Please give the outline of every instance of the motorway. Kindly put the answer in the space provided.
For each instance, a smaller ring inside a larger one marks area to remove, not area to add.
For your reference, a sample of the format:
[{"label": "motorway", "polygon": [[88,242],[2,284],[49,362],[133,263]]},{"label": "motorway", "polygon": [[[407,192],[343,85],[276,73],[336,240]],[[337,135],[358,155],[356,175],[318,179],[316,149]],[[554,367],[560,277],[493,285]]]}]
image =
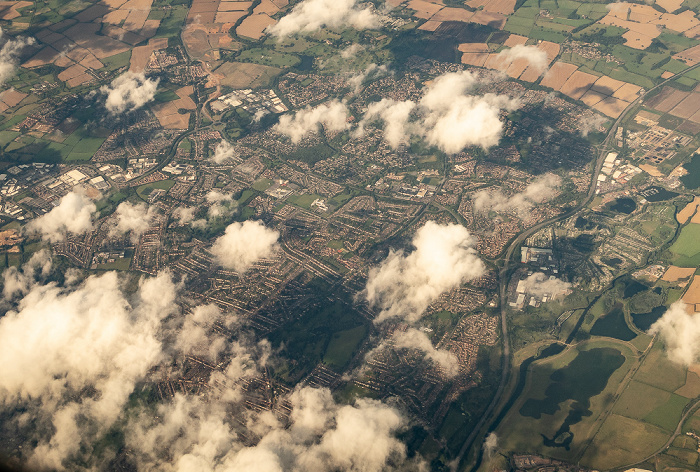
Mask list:
[{"label": "motorway", "polygon": [[[597,180],[603,165],[605,158],[610,151],[610,143],[614,138],[617,129],[622,122],[636,106],[640,104],[646,96],[688,72],[699,67],[700,62],[670,77],[642,94],[623,111],[611,127],[606,137],[599,146],[599,154],[596,160],[588,194],[578,205],[567,212],[538,224],[524,231],[513,240],[506,251],[502,267],[499,273],[499,296],[502,338],[503,338],[502,371],[500,383],[494,397],[479,421],[466,440],[452,464],[451,470],[467,470],[467,464],[460,468],[465,455],[471,448],[476,438],[482,436],[482,430],[489,419],[497,417],[498,411],[494,411],[502,398],[509,381],[511,368],[510,361],[511,352],[507,321],[507,306],[506,301],[508,281],[508,274],[511,268],[512,258],[514,252],[526,239],[547,226],[572,217],[583,209],[593,200],[597,186]],[[469,468],[474,467],[473,463],[469,464]]]}]

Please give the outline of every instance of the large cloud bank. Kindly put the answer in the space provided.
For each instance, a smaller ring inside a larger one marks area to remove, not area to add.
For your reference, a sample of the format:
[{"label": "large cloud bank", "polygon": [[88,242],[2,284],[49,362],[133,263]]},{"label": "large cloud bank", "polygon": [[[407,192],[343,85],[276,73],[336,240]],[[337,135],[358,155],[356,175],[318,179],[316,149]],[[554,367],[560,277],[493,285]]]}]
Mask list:
[{"label": "large cloud bank", "polygon": [[79,234],[93,229],[93,224],[92,220],[93,216],[96,211],[96,206],[88,197],[81,193],[74,191],[66,195],[60,200],[59,205],[55,207],[47,213],[29,222],[25,228],[31,234],[38,234],[45,240],[51,242],[58,242],[64,240],[68,233],[75,234]]},{"label": "large cloud bank", "polygon": [[526,187],[524,191],[508,197],[500,191],[490,192],[486,190],[475,193],[472,198],[475,211],[482,212],[494,211],[501,212],[515,211],[522,215],[526,214],[535,204],[543,202],[550,199],[556,195],[562,182],[561,177],[554,174],[546,174],[539,177]]},{"label": "large cloud bank", "polygon": [[224,234],[217,239],[210,250],[219,264],[225,268],[232,269],[238,272],[244,272],[260,259],[271,256],[277,248],[279,235],[277,231],[269,229],[262,223],[257,221],[246,221],[242,223],[236,222],[227,227]]},{"label": "large cloud bank", "polygon": [[266,31],[272,35],[282,38],[299,32],[306,33],[317,31],[323,28],[331,28],[352,27],[358,29],[367,29],[379,27],[382,18],[369,7],[359,8],[356,0],[304,0],[298,4],[285,16],[273,26],[268,27]]},{"label": "large cloud bank", "polygon": [[412,135],[424,137],[430,144],[449,154],[456,153],[469,146],[479,146],[485,149],[497,145],[504,129],[499,114],[504,110],[508,111],[516,109],[519,105],[518,101],[507,96],[490,93],[482,95],[470,95],[478,82],[477,77],[468,71],[445,73],[427,86],[423,96],[419,102],[384,99],[374,104],[370,105],[358,129],[358,134],[362,133],[363,128],[367,122],[378,119],[384,122],[386,140],[393,148],[408,141]]},{"label": "large cloud bank", "polygon": [[386,259],[377,267],[370,270],[364,295],[371,305],[379,307],[381,311],[374,322],[381,322],[393,317],[400,317],[412,322],[417,321],[429,305],[443,293],[458,286],[466,281],[483,275],[485,267],[473,247],[475,241],[464,227],[455,224],[443,225],[432,222],[428,222],[417,231],[412,241],[415,250],[409,254],[399,251],[391,251]]},{"label": "large cloud bank", "polygon": [[99,276],[91,276],[75,290],[61,288],[55,284],[35,285],[18,304],[16,310],[9,311],[0,321],[0,342],[4,347],[0,352],[0,398],[3,404],[25,405],[40,425],[48,418],[52,426],[38,430],[38,444],[29,458],[32,467],[62,469],[65,461],[74,456],[116,421],[136,383],[161,359],[161,347],[157,332],[161,321],[176,310],[175,300],[176,288],[167,274],[142,283],[135,298],[129,301],[122,292],[115,272]]},{"label": "large cloud bank", "polygon": [[[186,398],[178,394],[171,405],[160,405],[156,418],[152,415],[135,418],[128,427],[127,444],[134,453],[140,470],[184,471],[189,470],[252,472],[264,471],[277,472],[302,472],[352,471],[375,472],[394,469],[389,463],[399,466],[401,471],[410,469],[405,459],[405,446],[393,435],[405,426],[405,418],[395,409],[376,400],[360,399],[353,405],[339,405],[335,403],[329,390],[303,387],[292,392],[288,398],[291,405],[290,421],[287,427],[271,414],[266,412],[248,418],[248,431],[259,436],[260,440],[253,447],[241,444],[235,430],[226,419],[226,403],[216,400],[205,403],[197,398]],[[163,463],[164,456],[170,459],[168,463]]]},{"label": "large cloud bank", "polygon": [[[23,460],[34,469],[107,470],[114,451],[95,446],[115,430],[123,434],[129,462],[139,470],[177,471],[297,471],[301,472],[410,470],[420,467],[420,462],[406,459],[405,447],[395,436],[408,425],[405,417],[395,408],[377,400],[359,399],[352,405],[337,405],[329,390],[300,387],[277,400],[290,405],[288,420],[270,411],[253,411],[245,408],[244,384],[262,375],[272,353],[269,342],[255,340],[232,314],[224,315],[213,305],[197,306],[182,316],[178,288],[167,274],[144,280],[133,297],[125,296],[116,273],[88,277],[81,285],[72,288],[33,284],[18,304],[0,320],[0,340],[5,348],[0,351],[0,404],[14,412],[9,420],[24,434]],[[218,365],[206,382],[208,395],[176,395],[171,401],[146,407],[129,399],[140,381],[147,379],[155,367],[173,366],[173,358],[194,355]],[[26,272],[39,270],[42,262],[38,260]],[[236,337],[221,332],[221,326],[236,333]]]},{"label": "large cloud bank", "polygon": [[[20,54],[22,49],[27,46],[35,43],[34,38],[26,38],[20,37],[15,39],[7,39],[0,50],[0,86],[4,85],[15,73],[18,63]],[[5,36],[1,28],[0,29],[0,39]]]},{"label": "large cloud bank", "polygon": [[331,131],[342,131],[350,126],[347,124],[348,110],[345,104],[336,100],[314,107],[308,107],[297,112],[293,115],[283,115],[279,120],[278,124],[274,128],[276,131],[289,137],[294,144],[299,143],[305,135],[318,131],[320,125]]},{"label": "large cloud bank", "polygon": [[649,334],[658,336],[664,344],[669,360],[686,366],[700,362],[700,315],[687,313],[685,302],[679,300],[671,305],[661,318],[650,327]]},{"label": "large cloud bank", "polygon": [[101,87],[99,90],[107,95],[105,106],[110,113],[115,114],[120,114],[126,111],[138,109],[154,99],[159,81],[160,79],[153,80],[145,77],[144,72],[136,73],[128,71],[123,74],[112,81],[110,85]]}]

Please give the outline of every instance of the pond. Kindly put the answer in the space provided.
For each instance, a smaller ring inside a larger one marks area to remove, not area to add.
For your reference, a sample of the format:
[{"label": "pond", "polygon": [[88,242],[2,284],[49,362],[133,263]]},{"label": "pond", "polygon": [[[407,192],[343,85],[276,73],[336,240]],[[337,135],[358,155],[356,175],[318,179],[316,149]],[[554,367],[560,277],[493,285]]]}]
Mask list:
[{"label": "pond", "polygon": [[635,326],[639,329],[643,331],[648,331],[652,324],[658,320],[665,313],[666,309],[664,306],[657,306],[649,312],[645,313],[632,313],[632,319]]},{"label": "pond", "polygon": [[617,199],[614,204],[610,206],[610,210],[620,212],[618,213],[631,214],[637,207],[636,202],[630,198],[623,197]]}]

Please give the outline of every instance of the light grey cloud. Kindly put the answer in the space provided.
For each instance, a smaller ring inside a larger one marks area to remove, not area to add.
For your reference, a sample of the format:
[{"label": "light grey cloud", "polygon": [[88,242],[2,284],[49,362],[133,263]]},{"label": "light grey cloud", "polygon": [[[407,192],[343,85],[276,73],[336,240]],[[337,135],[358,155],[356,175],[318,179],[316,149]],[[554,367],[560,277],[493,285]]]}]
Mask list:
[{"label": "light grey cloud", "polygon": [[5,42],[0,50],[0,86],[4,85],[15,73],[18,64],[20,52],[26,47],[33,44],[37,41],[30,37],[7,38],[0,27],[0,39],[6,40]]},{"label": "light grey cloud", "polygon": [[406,460],[405,447],[394,435],[406,426],[406,419],[399,411],[377,400],[363,399],[357,400],[354,405],[341,405],[334,402],[330,390],[302,387],[294,390],[287,399],[291,405],[290,424],[285,425],[267,411],[249,416],[246,427],[247,431],[261,437],[253,446],[242,444],[227,418],[226,411],[227,404],[214,398],[206,402],[197,397],[176,396],[173,403],[159,406],[157,416],[145,415],[132,422],[127,429],[127,443],[137,459],[140,469],[165,471],[204,470],[216,472],[233,470],[240,472],[279,471],[300,472],[355,471],[372,472],[416,469],[419,463]]},{"label": "light grey cloud", "polygon": [[396,348],[416,349],[424,353],[427,359],[435,363],[447,377],[452,377],[458,374],[459,370],[459,363],[457,357],[452,353],[446,350],[435,348],[426,333],[414,328],[410,328],[405,331],[396,331],[390,339],[392,344]]},{"label": "light grey cloud", "polygon": [[349,85],[353,88],[353,93],[358,93],[362,88],[362,86],[366,81],[375,79],[383,76],[388,73],[388,69],[387,65],[382,65],[380,66],[375,63],[372,63],[358,74],[351,76],[348,80]]},{"label": "light grey cloud", "polygon": [[555,277],[547,277],[543,272],[535,272],[522,281],[521,287],[524,292],[533,295],[541,297],[546,295],[551,298],[556,298],[565,295],[571,290],[572,284],[561,280]]},{"label": "light grey cloud", "polygon": [[484,190],[475,193],[472,197],[475,212],[486,212],[490,211],[503,212],[515,211],[521,216],[526,216],[530,210],[535,204],[544,202],[556,196],[563,180],[556,174],[547,173],[537,178],[524,189],[523,192],[517,193],[509,197],[499,190],[494,191]]},{"label": "light grey cloud", "polygon": [[109,86],[102,86],[99,90],[107,95],[105,106],[110,113],[115,114],[120,114],[124,112],[140,108],[154,99],[160,79],[154,79],[146,78],[143,72],[137,73],[128,71],[113,80]]}]

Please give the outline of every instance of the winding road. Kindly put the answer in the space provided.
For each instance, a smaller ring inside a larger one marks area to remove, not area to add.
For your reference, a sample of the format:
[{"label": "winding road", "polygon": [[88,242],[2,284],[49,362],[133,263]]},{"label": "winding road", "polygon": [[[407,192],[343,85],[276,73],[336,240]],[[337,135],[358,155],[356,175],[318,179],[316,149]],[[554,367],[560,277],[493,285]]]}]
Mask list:
[{"label": "winding road", "polygon": [[614,138],[617,129],[630,112],[643,101],[645,97],[656,90],[690,71],[700,67],[700,62],[670,77],[642,94],[623,111],[611,127],[606,137],[599,146],[599,154],[595,163],[588,194],[578,205],[567,212],[538,224],[529,228],[516,237],[510,244],[504,256],[503,265],[499,273],[499,298],[502,336],[503,340],[502,373],[499,386],[491,402],[475,427],[465,441],[459,453],[451,466],[451,471],[464,470],[475,466],[471,464],[466,464],[461,467],[465,455],[472,447],[476,438],[486,433],[482,431],[490,417],[495,418],[499,412],[495,410],[502,398],[509,381],[511,367],[510,362],[511,350],[508,332],[506,299],[508,282],[508,274],[511,268],[512,258],[514,252],[526,239],[547,226],[572,217],[583,209],[593,200],[597,186],[597,180],[603,165],[606,156],[611,151],[610,143]]}]

